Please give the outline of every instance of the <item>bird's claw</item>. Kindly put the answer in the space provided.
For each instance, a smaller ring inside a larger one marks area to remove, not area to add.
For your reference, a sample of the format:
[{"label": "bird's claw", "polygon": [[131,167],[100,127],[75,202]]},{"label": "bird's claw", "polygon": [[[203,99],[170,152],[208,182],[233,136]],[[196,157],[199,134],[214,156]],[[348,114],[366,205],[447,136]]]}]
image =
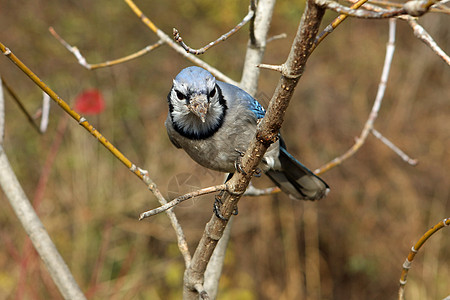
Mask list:
[{"label": "bird's claw", "polygon": [[234,164],[235,165],[235,169],[240,173],[244,175],[248,175],[247,174],[244,170],[242,166],[242,157],[244,156],[244,152],[241,151],[237,149],[234,150],[239,154],[239,155]]},{"label": "bird's claw", "polygon": [[[221,212],[220,209],[220,208],[223,204],[222,199],[221,201],[222,193],[219,193],[221,194],[215,196],[215,202],[214,200],[213,210],[216,216],[220,219],[226,221],[230,220],[229,219],[224,217]],[[238,210],[237,206],[236,206],[232,213],[233,215],[237,215],[238,214]]]}]

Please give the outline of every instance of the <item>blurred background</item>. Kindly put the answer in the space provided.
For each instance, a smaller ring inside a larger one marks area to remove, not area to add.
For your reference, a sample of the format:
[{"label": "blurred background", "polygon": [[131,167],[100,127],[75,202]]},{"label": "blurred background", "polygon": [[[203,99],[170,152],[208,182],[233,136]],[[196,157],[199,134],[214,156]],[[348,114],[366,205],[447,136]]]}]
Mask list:
[{"label": "blurred background", "polygon": [[[372,135],[356,155],[322,176],[332,188],[328,197],[316,203],[291,200],[284,195],[243,198],[239,204],[239,214],[235,219],[220,286],[219,299],[375,299],[396,298],[402,265],[412,245],[432,226],[450,215],[449,187],[450,147],[450,74],[448,66],[415,37],[407,23],[398,21],[396,48],[386,93],[375,128],[420,163],[411,167]],[[6,95],[6,137],[4,146],[12,165],[30,200],[34,202],[40,217],[88,299],[180,299],[184,264],[168,219],[164,214],[138,222],[139,213],[159,205],[155,198],[140,181],[73,120],[68,120],[60,108],[52,103],[49,129],[42,137],[31,127],[10,96]],[[139,59],[109,68],[89,71],[80,66],[75,59],[47,30],[50,25],[72,45],[76,45],[92,64],[127,55],[157,41],[156,36],[137,18],[123,1],[100,0],[56,1],[7,1],[0,2],[0,41],[8,47],[47,84],[72,106],[80,94],[89,89],[99,90],[105,100],[105,109],[101,114],[86,116],[94,126],[137,165],[147,170],[165,196],[172,197],[195,188],[221,183],[224,175],[201,168],[169,142],[164,125],[167,112],[166,97],[175,75],[191,63],[165,45]],[[360,133],[372,107],[381,74],[388,34],[388,20],[347,20],[321,44],[311,57],[288,110],[282,132],[291,153],[313,170],[346,151]],[[57,299],[61,298],[4,195],[0,191],[0,299]],[[137,5],[162,30],[169,34],[175,26],[192,48],[202,47],[236,25],[248,12],[247,1],[173,1],[136,1]],[[409,299],[442,299],[450,294],[450,231],[444,229],[432,237],[419,252],[409,273],[406,294]],[[267,47],[264,63],[284,63],[305,3],[278,1],[269,35],[286,33],[288,38],[271,42]],[[247,24],[242,30],[200,57],[235,80],[240,80],[248,34]],[[213,195],[186,202],[175,209],[193,253],[212,211]],[[35,113],[41,105],[42,92],[5,57],[0,57],[0,73],[22,100],[29,111]],[[418,20],[445,51],[450,52],[450,16],[431,13]],[[280,76],[272,71],[262,70],[257,97],[266,107]],[[253,183],[259,187],[271,186],[269,179],[261,178]],[[323,28],[337,15],[328,11],[323,23]]]}]

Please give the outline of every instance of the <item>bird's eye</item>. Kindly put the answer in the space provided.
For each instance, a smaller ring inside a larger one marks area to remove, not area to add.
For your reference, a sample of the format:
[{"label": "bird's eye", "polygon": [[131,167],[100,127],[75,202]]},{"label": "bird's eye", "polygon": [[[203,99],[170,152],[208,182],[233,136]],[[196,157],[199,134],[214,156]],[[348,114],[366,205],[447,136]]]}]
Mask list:
[{"label": "bird's eye", "polygon": [[214,97],[214,96],[216,92],[216,88],[214,88],[214,89],[210,91],[209,96],[210,98]]},{"label": "bird's eye", "polygon": [[186,96],[182,93],[180,91],[176,91],[177,98],[180,100],[182,100],[186,99]]}]

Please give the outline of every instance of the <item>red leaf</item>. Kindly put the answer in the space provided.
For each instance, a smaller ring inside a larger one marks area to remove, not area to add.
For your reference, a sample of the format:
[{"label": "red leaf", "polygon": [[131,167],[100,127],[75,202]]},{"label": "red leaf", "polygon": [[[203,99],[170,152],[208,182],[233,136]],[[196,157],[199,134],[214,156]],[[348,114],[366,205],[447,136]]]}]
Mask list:
[{"label": "red leaf", "polygon": [[96,89],[84,90],[77,98],[76,97],[74,108],[77,111],[83,114],[87,114],[94,115],[99,114],[103,111],[105,106],[105,102],[103,97],[99,90]]}]

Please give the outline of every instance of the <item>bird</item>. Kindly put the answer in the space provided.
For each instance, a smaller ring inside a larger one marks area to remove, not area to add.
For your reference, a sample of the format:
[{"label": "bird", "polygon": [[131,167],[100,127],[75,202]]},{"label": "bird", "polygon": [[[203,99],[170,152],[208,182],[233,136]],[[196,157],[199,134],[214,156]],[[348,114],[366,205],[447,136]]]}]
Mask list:
[{"label": "bird", "polygon": [[[232,174],[239,170],[239,162],[256,132],[258,122],[265,116],[265,110],[258,101],[242,89],[234,85],[217,80],[208,70],[195,66],[190,66],[180,71],[178,75],[173,79],[173,83],[167,98],[169,109],[165,125],[169,139],[175,147],[183,149],[195,162],[202,166],[213,170]],[[291,155],[286,149],[286,145],[281,137],[269,147],[262,159],[258,167],[265,174],[284,192],[294,199],[303,200],[318,200],[326,196],[330,189],[327,184]]]}]

